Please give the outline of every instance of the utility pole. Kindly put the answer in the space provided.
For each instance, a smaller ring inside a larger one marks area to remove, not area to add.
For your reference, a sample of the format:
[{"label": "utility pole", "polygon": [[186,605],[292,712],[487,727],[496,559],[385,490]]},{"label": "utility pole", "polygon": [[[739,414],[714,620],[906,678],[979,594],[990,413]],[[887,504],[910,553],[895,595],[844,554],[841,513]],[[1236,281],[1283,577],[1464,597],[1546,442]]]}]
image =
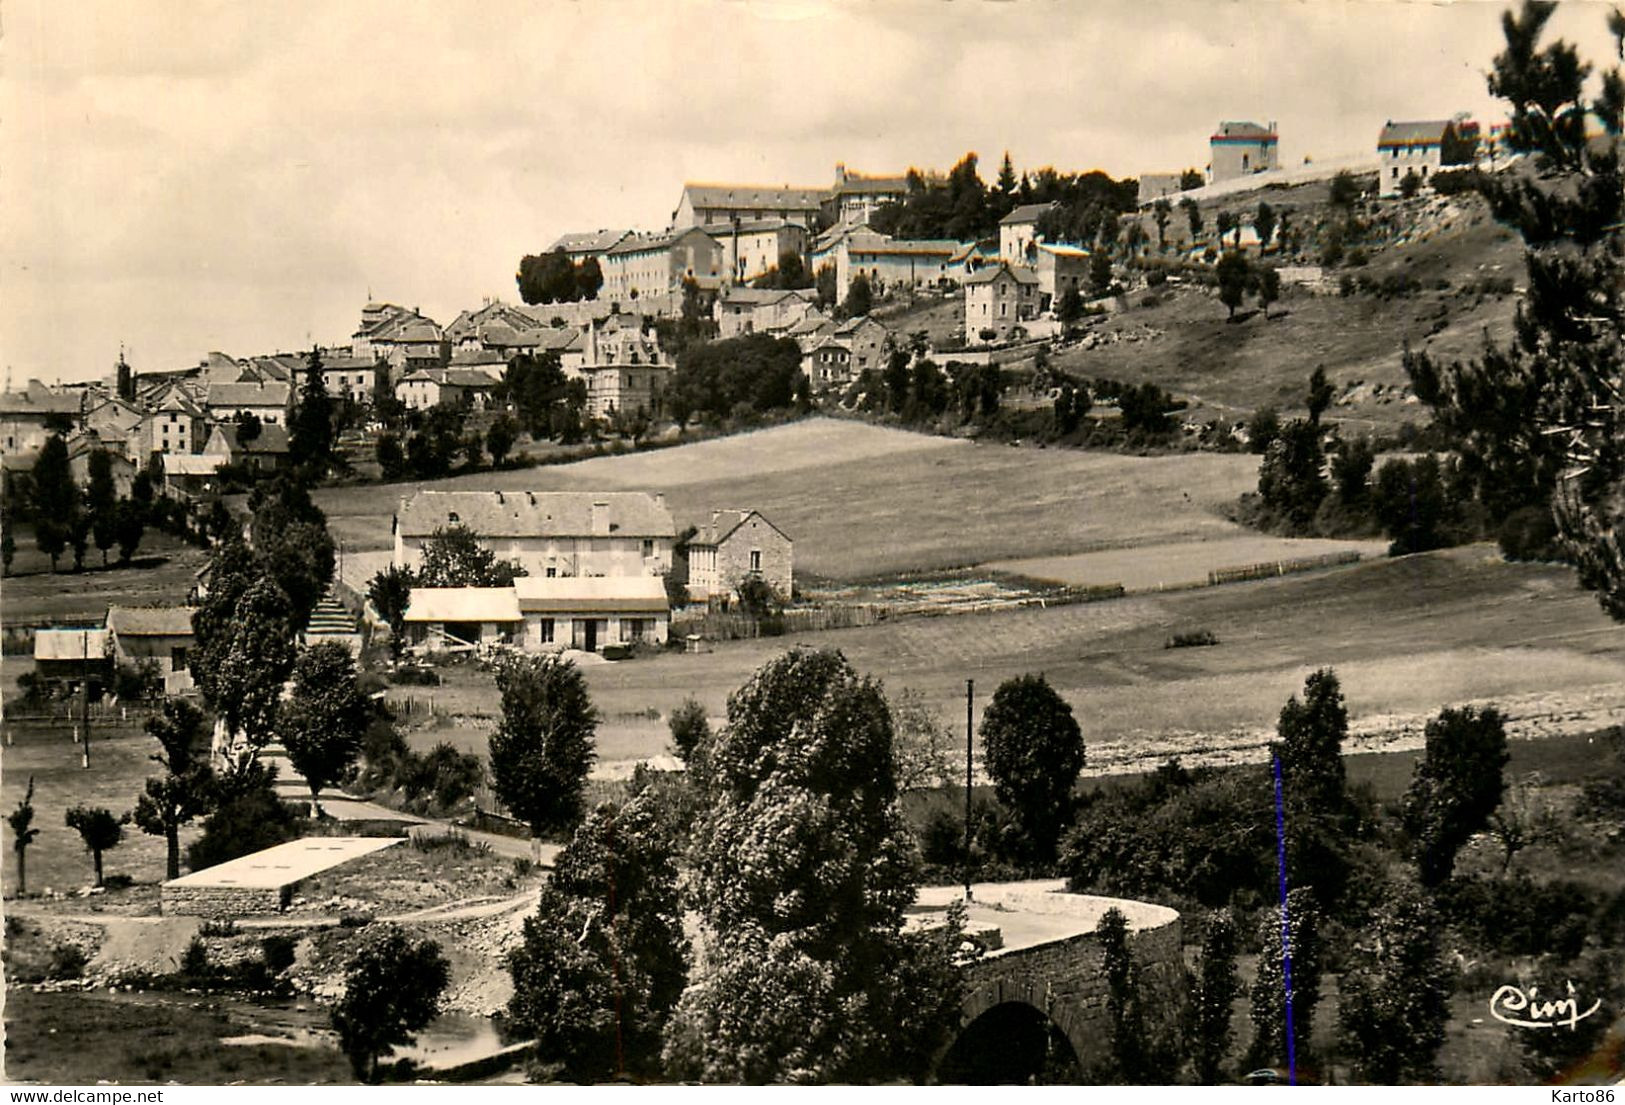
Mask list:
[{"label": "utility pole", "polygon": [[964,844],[965,856],[964,870],[965,884],[965,901],[972,901],[971,876],[972,820],[972,796],[973,774],[972,748],[973,730],[972,726],[974,681],[967,678],[966,697],[966,765],[965,798],[965,840]]},{"label": "utility pole", "polygon": [[81,685],[82,759],[82,768],[88,770],[90,767],[90,738],[88,644],[89,629],[81,630],[82,652]]}]

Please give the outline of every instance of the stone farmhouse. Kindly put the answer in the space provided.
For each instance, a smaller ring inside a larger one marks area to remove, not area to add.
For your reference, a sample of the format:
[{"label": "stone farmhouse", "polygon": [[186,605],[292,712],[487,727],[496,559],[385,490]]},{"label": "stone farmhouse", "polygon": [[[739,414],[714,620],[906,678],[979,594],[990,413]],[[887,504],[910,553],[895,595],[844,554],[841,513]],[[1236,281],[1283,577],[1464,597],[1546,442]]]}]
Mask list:
[{"label": "stone farmhouse", "polygon": [[1004,340],[1012,330],[1038,314],[1038,276],[1030,269],[1003,261],[996,265],[983,268],[964,279],[966,341],[974,341],[990,330],[994,336],[990,340]]},{"label": "stone farmhouse", "polygon": [[194,685],[188,659],[195,643],[192,625],[193,608],[182,606],[133,607],[110,606],[106,616],[106,628],[111,640],[111,653],[120,665],[133,665],[139,661],[150,660],[157,662],[163,676],[165,694],[190,693]]},{"label": "stone farmhouse", "polygon": [[866,277],[876,295],[901,290],[914,290],[941,285],[950,278],[950,261],[965,244],[953,239],[894,239],[880,234],[853,234],[840,241],[831,252],[836,271],[836,285],[843,302],[853,279],[860,273]]},{"label": "stone farmhouse", "polygon": [[761,289],[745,287],[732,287],[720,294],[713,308],[713,316],[719,327],[719,338],[729,338],[752,333],[783,335],[806,318],[814,316],[821,317],[814,306],[815,295],[811,289]]},{"label": "stone farmhouse", "polygon": [[436,531],[460,525],[472,530],[499,559],[517,562],[529,575],[543,578],[570,577],[654,576],[670,571],[676,528],[662,496],[638,492],[453,492],[419,491],[401,501],[394,520],[395,564],[399,567],[418,567],[424,547]]},{"label": "stone farmhouse", "polygon": [[286,381],[267,381],[262,379],[248,382],[211,383],[206,391],[204,405],[209,418],[218,422],[230,422],[241,416],[252,415],[265,425],[286,425],[294,397],[294,388]]},{"label": "stone farmhouse", "polygon": [[756,510],[714,510],[710,519],[687,544],[688,572],[687,585],[690,597],[696,601],[705,601],[732,593],[747,579],[758,579],[768,584],[781,597],[788,602],[794,591],[793,541]]},{"label": "stone farmhouse", "polygon": [[395,385],[395,396],[410,410],[426,410],[442,403],[461,404],[484,409],[499,381],[486,365],[461,367],[414,369],[402,376]]},{"label": "stone farmhouse", "polygon": [[1430,178],[1443,168],[1474,164],[1478,143],[1478,124],[1456,120],[1397,122],[1389,120],[1382,129],[1377,142],[1380,196],[1387,197],[1399,195],[1405,178],[1413,173],[1422,185],[1430,184]]},{"label": "stone farmhouse", "polygon": [[668,639],[670,616],[664,581],[653,576],[551,578],[526,576],[506,588],[413,588],[405,617],[410,645],[434,651],[500,646],[536,653],[570,648],[595,653],[610,645],[663,644]]},{"label": "stone farmhouse", "polygon": [[811,228],[819,220],[829,193],[828,189],[722,184],[686,183],[670,224],[673,229],[727,224],[735,220],[758,220],[777,219]]},{"label": "stone farmhouse", "polygon": [[1053,208],[1054,204],[1029,204],[1017,206],[999,222],[999,257],[1012,264],[1024,264],[1028,262],[1029,248],[1037,238],[1036,227],[1039,220]]}]

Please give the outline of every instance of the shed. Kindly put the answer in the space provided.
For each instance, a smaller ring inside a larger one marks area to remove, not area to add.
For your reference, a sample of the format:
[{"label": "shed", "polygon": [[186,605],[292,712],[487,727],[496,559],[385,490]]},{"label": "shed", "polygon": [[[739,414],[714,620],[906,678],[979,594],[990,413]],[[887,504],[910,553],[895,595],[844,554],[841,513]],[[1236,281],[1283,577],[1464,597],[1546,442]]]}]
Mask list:
[{"label": "shed", "polygon": [[663,644],[668,638],[670,613],[664,580],[656,575],[592,577],[520,577],[513,586],[525,624],[523,646],[529,651],[570,648],[597,652],[607,645],[640,643]]}]

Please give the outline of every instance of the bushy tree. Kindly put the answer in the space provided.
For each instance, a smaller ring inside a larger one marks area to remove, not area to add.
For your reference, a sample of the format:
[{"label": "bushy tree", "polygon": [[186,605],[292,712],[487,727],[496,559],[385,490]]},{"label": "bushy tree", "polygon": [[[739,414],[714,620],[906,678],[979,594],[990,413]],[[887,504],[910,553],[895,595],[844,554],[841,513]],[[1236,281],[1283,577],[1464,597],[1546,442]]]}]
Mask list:
[{"label": "bushy tree", "polygon": [[516,563],[498,560],[494,552],[483,543],[480,535],[464,524],[454,524],[448,527],[437,527],[423,548],[420,563],[416,575],[418,587],[509,587],[514,579],[527,573]]},{"label": "bushy tree", "polygon": [[193,662],[193,671],[204,699],[234,738],[241,737],[239,756],[254,757],[273,738],[283,686],[293,666],[296,651],[289,602],[279,587],[269,577],[260,577],[248,586],[231,610],[234,620],[223,640],[209,644],[204,665]]},{"label": "bushy tree", "polygon": [[41,552],[50,558],[52,573],[56,571],[60,556],[68,546],[70,536],[81,514],[79,491],[72,478],[66,443],[59,432],[48,437],[36,457],[33,473],[33,513],[35,521],[36,542]]},{"label": "bushy tree", "polygon": [[147,515],[145,508],[131,498],[126,498],[118,501],[115,519],[115,539],[118,546],[120,563],[128,564],[138,549],[145,529]]},{"label": "bushy tree", "polygon": [[289,418],[288,454],[292,463],[306,470],[312,479],[321,479],[332,460],[334,437],[332,398],[327,393],[320,350],[314,347],[308,355],[297,402]]},{"label": "bushy tree", "polygon": [[575,267],[564,249],[560,248],[549,253],[522,257],[516,277],[517,286],[522,299],[527,304],[535,304],[576,301],[581,291]]},{"label": "bushy tree", "polygon": [[129,823],[130,815],[126,814],[123,819],[116,817],[106,808],[80,805],[69,809],[65,815],[65,826],[79,833],[86,851],[92,856],[95,882],[96,886],[103,886],[103,854],[123,841],[123,825]]},{"label": "bushy tree", "polygon": [[920,692],[911,688],[903,688],[887,697],[892,722],[897,781],[900,791],[927,790],[950,785],[962,779],[964,767],[963,758],[954,738]]},{"label": "bushy tree", "polygon": [[1256,281],[1256,289],[1260,307],[1266,319],[1269,319],[1269,307],[1280,298],[1280,274],[1274,266],[1265,265],[1258,270]]},{"label": "bushy tree", "polygon": [[581,818],[585,782],[593,757],[598,714],[591,702],[583,676],[574,663],[551,654],[511,657],[497,670],[496,683],[501,696],[502,719],[489,740],[489,759],[494,791],[510,812],[529,826],[534,836],[570,830]]},{"label": "bushy tree", "polygon": [[164,769],[164,776],[146,779],[144,793],[139,796],[133,814],[134,823],[146,834],[164,836],[166,843],[166,879],[178,879],[180,872],[179,828],[210,810],[215,792],[215,779],[208,760],[203,713],[185,699],[171,698],[165,701],[161,712],[148,719],[145,730],[159,742],[162,751],[149,757]]},{"label": "bushy tree", "polygon": [[308,487],[297,479],[281,476],[257,485],[248,498],[250,543],[264,570],[288,600],[290,625],[301,630],[331,584],[335,565],[335,543],[327,529],[325,514],[312,502]]},{"label": "bushy tree", "polygon": [[1232,1004],[1241,989],[1236,969],[1237,935],[1234,922],[1228,910],[1220,910],[1208,916],[1202,943],[1199,971],[1192,990],[1191,1028],[1193,1060],[1198,1081],[1205,1085],[1220,1084],[1223,1065],[1232,1045]]},{"label": "bushy tree", "polygon": [[1454,980],[1443,939],[1443,923],[1428,900],[1413,888],[1392,886],[1355,947],[1354,962],[1339,978],[1341,1035],[1364,1081],[1380,1085],[1435,1081],[1438,1073],[1436,1057],[1445,1040]]},{"label": "bushy tree", "polygon": [[[1239,251],[1226,251],[1220,259],[1215,270],[1220,301],[1228,309],[1227,319],[1234,319],[1236,309],[1240,307],[1253,279],[1250,264]],[[1220,237],[1224,233],[1221,227]]]},{"label": "bushy tree", "polygon": [[993,781],[997,798],[1015,816],[1038,859],[1053,860],[1060,834],[1072,818],[1074,803],[1072,793],[1085,760],[1084,740],[1070,706],[1051,687],[1043,675],[1025,675],[1009,679],[998,687],[983,715],[980,732],[987,770]]},{"label": "bushy tree", "polygon": [[1069,283],[1058,299],[1055,310],[1058,321],[1067,326],[1071,326],[1083,317],[1085,304],[1076,283]]},{"label": "bushy tree", "polygon": [[500,468],[511,451],[517,437],[517,428],[513,420],[504,414],[494,419],[487,432],[484,444],[491,457],[493,466]]},{"label": "bushy tree", "polygon": [[392,659],[398,661],[406,643],[406,630],[405,615],[410,605],[410,592],[417,584],[416,574],[409,568],[399,567],[392,564],[379,571],[368,584],[368,600],[390,628],[390,651]]},{"label": "bushy tree", "polygon": [[729,701],[729,724],[709,744],[699,822],[694,827],[693,890],[703,921],[706,973],[684,992],[665,1051],[672,1076],[724,1082],[855,1082],[923,1078],[957,1020],[963,987],[941,936],[903,934],[903,912],[914,898],[918,863],[897,799],[889,712],[879,685],[858,675],[838,652],[796,649],[763,666]]},{"label": "bushy tree", "polygon": [[1282,708],[1277,725],[1278,739],[1270,744],[1272,758],[1279,763],[1288,866],[1287,881],[1291,887],[1314,887],[1322,900],[1338,901],[1348,866],[1348,840],[1354,825],[1341,749],[1348,732],[1347,710],[1336,673],[1328,668],[1314,671],[1305,681],[1302,700],[1294,694]]},{"label": "bushy tree", "polygon": [[[1301,888],[1290,891],[1285,904],[1285,924],[1279,906],[1264,910],[1259,923],[1258,937],[1261,950],[1256,978],[1249,997],[1254,1034],[1246,1059],[1248,1067],[1286,1068],[1290,1057],[1301,1066],[1309,1053],[1314,1014],[1319,1002],[1324,953],[1321,938],[1322,918],[1318,904],[1309,889]],[[1287,1007],[1291,1004],[1291,1057],[1288,1049]],[[1285,977],[1290,962],[1290,987]]]},{"label": "bushy tree", "polygon": [[1457,854],[1473,835],[1487,828],[1505,789],[1503,770],[1509,758],[1503,716],[1494,708],[1469,707],[1445,709],[1425,726],[1425,757],[1418,763],[1402,806],[1402,818],[1423,887],[1440,886],[1451,874]]},{"label": "bushy tree", "polygon": [[792,407],[802,379],[800,349],[794,340],[763,334],[750,334],[688,347],[679,355],[672,383],[673,401],[680,401],[685,412],[727,417],[740,407],[759,412]]},{"label": "bushy tree", "polygon": [[1270,446],[1280,434],[1281,424],[1278,411],[1272,406],[1267,405],[1257,409],[1249,420],[1247,428],[1250,452],[1261,455],[1267,453]]},{"label": "bushy tree", "polygon": [[1153,205],[1153,217],[1157,230],[1159,251],[1166,250],[1166,229],[1171,218],[1172,206],[1166,198],[1158,198]]},{"label": "bushy tree", "polygon": [[672,710],[668,718],[668,724],[674,745],[685,763],[692,764],[698,754],[703,754],[703,747],[711,736],[708,718],[705,708],[696,698],[689,697]]},{"label": "bushy tree", "polygon": [[1359,185],[1353,175],[1346,170],[1341,170],[1333,177],[1329,190],[1329,201],[1333,206],[1347,208],[1352,206],[1359,197],[1360,193]]},{"label": "bushy tree", "polygon": [[354,659],[347,645],[328,641],[301,650],[292,668],[292,694],[279,708],[276,728],[294,769],[304,778],[311,793],[313,806],[319,814],[319,793],[341,782],[356,762],[370,717],[368,701],[359,686]]},{"label": "bushy tree", "polygon": [[1455,510],[1446,487],[1440,462],[1432,453],[1411,460],[1393,458],[1378,469],[1372,492],[1373,512],[1391,541],[1389,554],[1395,556],[1426,551],[1451,545],[1455,537]]},{"label": "bushy tree", "polygon": [[97,447],[89,454],[88,465],[89,482],[85,494],[85,509],[89,516],[95,546],[101,552],[103,566],[107,564],[107,553],[117,542],[117,496],[112,474],[112,454],[104,448]]},{"label": "bushy tree", "polygon": [[850,281],[842,306],[849,317],[859,317],[868,315],[872,309],[872,288],[866,275],[860,272]]},{"label": "bushy tree", "polygon": [[276,767],[264,765],[256,759],[246,759],[232,771],[216,778],[210,812],[203,822],[201,836],[187,848],[187,864],[194,872],[289,841],[300,835],[296,819],[275,790]]},{"label": "bushy tree", "polygon": [[1113,1084],[1140,1085],[1156,1080],[1151,1058],[1144,998],[1141,994],[1139,972],[1128,944],[1127,917],[1113,906],[1103,914],[1094,932],[1102,947],[1102,971],[1106,984],[1107,1058],[1098,1074],[1101,1081]]},{"label": "bushy tree", "polygon": [[553,1072],[572,1081],[603,1081],[615,1076],[659,1077],[663,1030],[685,986],[688,956],[672,844],[647,796],[639,796],[619,807],[606,803],[589,816],[557,859],[552,880],[542,892],[537,912],[525,922],[523,942],[508,955],[508,967],[515,984],[507,1015],[515,1029],[537,1039],[539,1059]]},{"label": "bushy tree", "polygon": [[396,924],[371,925],[344,967],[344,993],[331,1012],[331,1020],[358,1079],[370,1083],[378,1081],[378,1061],[397,1046],[408,1045],[439,1013],[441,996],[450,982],[450,967],[438,943],[428,938],[414,938]]},{"label": "bushy tree", "polygon": [[1279,428],[1265,451],[1259,470],[1258,488],[1259,500],[1266,512],[1294,532],[1303,533],[1311,525],[1328,488],[1323,468],[1325,460],[1318,426],[1307,420],[1295,419]]},{"label": "bushy tree", "polygon": [[1330,467],[1332,484],[1341,501],[1346,505],[1355,505],[1363,502],[1367,498],[1371,473],[1375,463],[1375,452],[1369,439],[1363,436],[1344,438],[1337,449],[1330,455]]}]

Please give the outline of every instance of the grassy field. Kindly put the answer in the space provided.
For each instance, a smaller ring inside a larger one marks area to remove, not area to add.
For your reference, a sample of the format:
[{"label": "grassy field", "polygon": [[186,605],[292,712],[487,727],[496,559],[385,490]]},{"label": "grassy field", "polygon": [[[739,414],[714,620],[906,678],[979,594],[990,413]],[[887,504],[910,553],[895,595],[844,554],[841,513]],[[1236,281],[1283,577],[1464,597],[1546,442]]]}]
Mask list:
[{"label": "grassy field", "polygon": [[1015,557],[1046,556],[1247,533],[1217,513],[1256,484],[1256,456],[1191,454],[1150,458],[969,443],[852,422],[812,419],[773,429],[663,451],[428,484],[328,490],[316,496],[348,550],[388,548],[390,517],[400,498],[420,485],[440,489],[645,490],[664,492],[679,527],[703,522],[713,508],[756,507],[794,538],[797,574],[844,580],[968,565]]},{"label": "grassy field", "polygon": [[[761,664],[794,644],[840,648],[856,667],[893,687],[913,687],[958,732],[966,679],[976,680],[978,713],[1000,681],[1025,672],[1043,672],[1075,709],[1088,740],[1090,773],[1140,770],[1174,754],[1210,763],[1259,758],[1281,706],[1316,666],[1335,666],[1347,697],[1354,733],[1351,752],[1418,748],[1422,723],[1443,705],[1495,699],[1509,712],[1515,736],[1531,737],[1603,727],[1625,718],[1625,628],[1611,624],[1564,568],[1504,563],[1486,546],[1366,564],[1343,570],[1091,604],[892,621],[868,628],[719,644],[705,654],[671,654],[584,669],[600,713],[600,761],[660,755],[668,740],[660,716],[691,694],[717,719],[725,717],[727,697]],[[452,711],[495,713],[494,691],[473,674],[441,692]],[[449,724],[433,737],[483,752],[484,726]],[[1206,629],[1220,640],[1216,647],[1166,649],[1172,634]]]},{"label": "grassy field", "polygon": [[61,558],[57,574],[49,572],[49,560],[35,548],[31,526],[18,526],[16,537],[19,548],[13,571],[0,585],[0,621],[10,624],[43,620],[66,622],[76,620],[100,621],[109,604],[147,605],[184,603],[194,582],[194,574],[205,562],[205,552],[159,532],[148,530],[131,566],[101,568],[99,553],[91,549],[83,572],[73,572],[71,555]]}]

